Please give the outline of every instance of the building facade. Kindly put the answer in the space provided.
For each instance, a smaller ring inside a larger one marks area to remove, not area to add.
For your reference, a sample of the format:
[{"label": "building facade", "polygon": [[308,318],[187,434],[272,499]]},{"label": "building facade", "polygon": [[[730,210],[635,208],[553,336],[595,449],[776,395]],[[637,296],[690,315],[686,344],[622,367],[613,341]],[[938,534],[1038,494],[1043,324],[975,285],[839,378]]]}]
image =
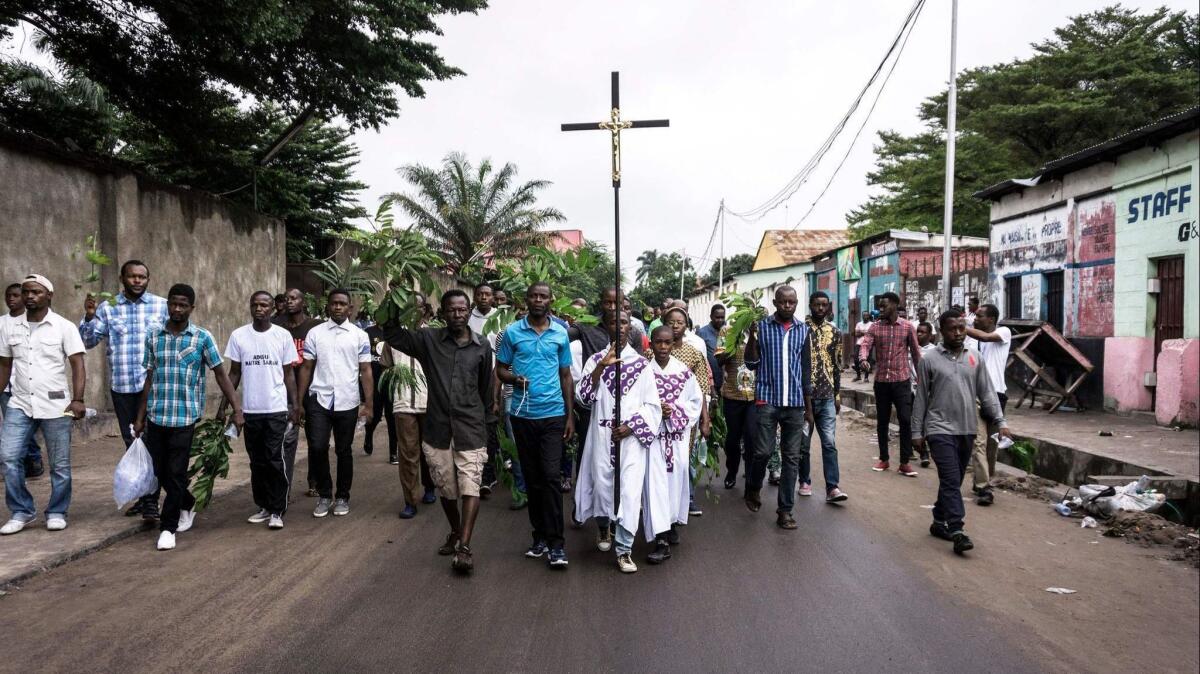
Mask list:
[{"label": "building facade", "polygon": [[1200,147],[1200,109],[1195,108],[1045,165],[1035,178],[1008,181],[980,191],[976,196],[991,200],[991,271],[987,292],[1007,318],[1039,319],[1052,323],[1097,366],[1091,385],[1098,394],[1083,396],[1085,404],[1099,402],[1115,412],[1153,411],[1159,424],[1197,424],[1197,373],[1200,368],[1200,318],[1196,292],[1200,284],[1195,198]]}]

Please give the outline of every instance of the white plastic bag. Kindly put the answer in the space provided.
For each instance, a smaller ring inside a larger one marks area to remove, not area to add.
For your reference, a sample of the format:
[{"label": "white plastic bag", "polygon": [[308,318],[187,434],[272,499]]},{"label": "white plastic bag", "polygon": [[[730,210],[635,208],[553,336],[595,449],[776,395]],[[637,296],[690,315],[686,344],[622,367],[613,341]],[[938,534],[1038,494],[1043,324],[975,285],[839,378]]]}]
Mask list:
[{"label": "white plastic bag", "polygon": [[116,467],[113,479],[113,495],[119,510],[140,497],[155,491],[158,487],[151,458],[143,441],[140,437],[134,440]]}]

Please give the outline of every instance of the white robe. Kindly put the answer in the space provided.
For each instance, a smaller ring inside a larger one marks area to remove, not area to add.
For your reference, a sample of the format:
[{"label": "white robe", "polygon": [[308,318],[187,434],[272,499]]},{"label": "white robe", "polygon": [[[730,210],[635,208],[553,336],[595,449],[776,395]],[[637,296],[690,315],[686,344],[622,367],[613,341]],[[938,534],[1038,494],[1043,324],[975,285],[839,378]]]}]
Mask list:
[{"label": "white robe", "polygon": [[696,379],[688,367],[672,356],[666,367],[660,367],[656,361],[652,361],[651,368],[654,373],[660,400],[673,406],[673,412],[670,417],[662,420],[656,439],[656,453],[667,476],[670,523],[686,524],[690,505],[690,457],[689,446],[692,430],[700,419],[704,396]]},{"label": "white robe", "polygon": [[[636,533],[641,511],[649,454],[654,445],[661,413],[656,383],[648,361],[626,345],[621,355],[621,422],[630,426],[635,433],[621,442],[621,493],[619,510],[615,514],[615,518],[624,529]],[[575,517],[582,522],[592,517],[614,518],[614,462],[611,437],[615,397],[616,365],[608,366],[598,386],[592,387],[592,373],[608,350],[592,355],[583,366],[582,375],[576,386],[576,393],[580,401],[591,406],[592,412],[586,441],[580,460],[580,470],[574,494],[576,508]],[[669,514],[655,512],[654,521],[669,520]],[[651,509],[664,507],[665,503],[656,506],[650,502]]]}]

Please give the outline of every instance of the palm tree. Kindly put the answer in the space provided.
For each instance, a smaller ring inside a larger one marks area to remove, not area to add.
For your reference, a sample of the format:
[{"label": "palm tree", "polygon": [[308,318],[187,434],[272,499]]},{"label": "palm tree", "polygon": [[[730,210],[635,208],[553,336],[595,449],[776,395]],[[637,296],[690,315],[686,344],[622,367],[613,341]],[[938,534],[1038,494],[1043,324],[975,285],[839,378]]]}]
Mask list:
[{"label": "palm tree", "polygon": [[639,284],[647,278],[653,271],[659,259],[659,255],[657,250],[650,250],[642,252],[644,253],[636,258],[639,265],[635,279]]},{"label": "palm tree", "polygon": [[515,186],[516,165],[507,162],[497,173],[487,158],[476,168],[460,153],[449,153],[439,170],[413,163],[397,170],[415,189],[415,195],[391,194],[385,198],[392,199],[413,218],[415,227],[426,235],[431,247],[441,252],[448,266],[456,272],[485,255],[495,258],[514,258],[523,255],[529,246],[542,243],[546,237],[540,230],[548,223],[565,221],[565,216],[555,208],[536,207],[537,193],[552,183],[544,180],[533,180]]}]

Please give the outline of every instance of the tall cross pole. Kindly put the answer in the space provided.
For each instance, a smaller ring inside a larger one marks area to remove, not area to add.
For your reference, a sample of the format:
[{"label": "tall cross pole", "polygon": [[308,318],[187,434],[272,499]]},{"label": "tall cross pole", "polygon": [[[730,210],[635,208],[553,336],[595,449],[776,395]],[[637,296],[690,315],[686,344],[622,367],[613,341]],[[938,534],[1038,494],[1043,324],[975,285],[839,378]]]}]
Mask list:
[{"label": "tall cross pole", "polygon": [[[621,286],[620,207],[619,197],[621,184],[621,130],[637,128],[669,127],[669,119],[631,121],[622,119],[620,115],[619,86],[619,71],[611,74],[611,107],[608,120],[598,122],[561,124],[561,131],[605,130],[610,132],[611,142],[611,176],[614,204],[614,244],[615,272],[614,285],[617,291],[618,334],[613,336],[614,343],[619,340],[620,327],[619,318],[623,293]],[[614,520],[620,504],[620,443],[614,440],[612,451],[614,466]],[[617,361],[615,396],[615,409],[612,430],[616,430],[621,425],[621,362]],[[625,345],[618,345],[617,354],[621,353]]]}]

